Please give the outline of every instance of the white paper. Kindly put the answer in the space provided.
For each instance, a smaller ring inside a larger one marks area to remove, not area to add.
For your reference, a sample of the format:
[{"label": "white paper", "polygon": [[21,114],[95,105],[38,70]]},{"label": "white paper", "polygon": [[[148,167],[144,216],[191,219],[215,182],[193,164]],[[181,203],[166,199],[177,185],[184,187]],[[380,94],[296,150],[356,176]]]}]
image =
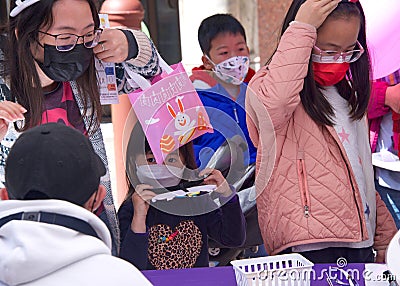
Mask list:
[{"label": "white paper", "polygon": [[[99,85],[100,95],[100,101],[102,105],[111,104],[118,104],[119,102],[117,86],[116,80],[115,63],[104,62],[100,60],[95,57],[95,65],[97,72],[97,77]],[[108,14],[99,14],[100,20],[100,28],[108,28],[110,27],[108,18]]]},{"label": "white paper", "polygon": [[400,161],[398,157],[388,151],[382,150],[381,152],[375,153],[372,154],[372,163],[374,166],[393,171],[400,172]]},{"label": "white paper", "polygon": [[383,273],[384,271],[388,270],[388,268],[386,264],[382,264],[368,263],[370,264],[365,264],[365,269],[363,274],[365,283],[365,286],[388,286],[389,284],[387,280],[388,276],[387,278]]},{"label": "white paper", "polygon": [[202,185],[200,186],[193,187],[186,189],[189,191],[187,192],[186,192],[182,190],[172,191],[157,195],[151,199],[154,202],[164,200],[169,201],[177,197],[182,197],[184,196],[189,198],[191,197],[186,195],[196,193],[201,191],[206,192],[211,192],[215,190],[216,186],[214,185]]}]

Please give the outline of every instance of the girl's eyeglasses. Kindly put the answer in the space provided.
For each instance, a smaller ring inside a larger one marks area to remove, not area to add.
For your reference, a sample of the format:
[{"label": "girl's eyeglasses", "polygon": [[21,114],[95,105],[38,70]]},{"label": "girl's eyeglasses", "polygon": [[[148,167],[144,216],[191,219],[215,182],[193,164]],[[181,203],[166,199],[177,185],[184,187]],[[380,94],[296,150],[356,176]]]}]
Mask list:
[{"label": "girl's eyeglasses", "polygon": [[355,49],[350,51],[342,52],[327,50],[322,50],[316,46],[314,46],[314,50],[318,52],[317,53],[313,53],[312,56],[312,60],[313,62],[324,63],[351,63],[357,61],[361,56],[364,52],[364,49],[361,44],[360,44],[357,40]]},{"label": "girl's eyeglasses", "polygon": [[80,37],[81,38],[83,39],[83,43],[86,48],[93,48],[98,45],[100,37],[101,34],[103,30],[99,28],[95,28],[94,30],[84,35],[79,36],[79,35],[74,34],[70,33],[64,33],[55,35],[47,33],[48,32],[38,31],[41,33],[55,38],[56,49],[61,52],[67,52],[72,50],[76,45]]}]

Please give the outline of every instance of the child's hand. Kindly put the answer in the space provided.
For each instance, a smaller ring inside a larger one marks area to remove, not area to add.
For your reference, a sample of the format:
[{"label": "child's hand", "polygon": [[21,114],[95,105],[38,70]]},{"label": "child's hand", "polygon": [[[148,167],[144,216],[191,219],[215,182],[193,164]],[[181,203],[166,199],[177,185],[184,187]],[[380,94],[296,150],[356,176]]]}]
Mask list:
[{"label": "child's hand", "polygon": [[232,193],[232,191],[228,183],[219,170],[209,168],[205,168],[207,169],[202,170],[199,174],[200,177],[207,176],[204,180],[205,185],[206,184],[212,184],[217,186],[217,188],[215,191],[225,197],[229,197]]},{"label": "child's hand", "polygon": [[10,122],[14,122],[17,120],[21,120],[25,119],[23,114],[27,111],[25,108],[18,104],[10,101],[3,101],[1,102],[0,103],[0,140],[2,140],[6,134],[8,130],[8,125]]},{"label": "child's hand", "polygon": [[326,19],[329,14],[336,8],[338,4],[341,0],[308,0],[302,4],[297,13],[295,20],[296,21],[313,25],[314,27],[318,29]]},{"label": "child's hand", "polygon": [[141,184],[136,186],[135,191],[132,196],[132,201],[134,209],[134,213],[132,221],[131,226],[132,231],[136,233],[146,233],[146,218],[149,207],[149,202],[156,194],[150,190],[154,187],[145,184]]}]

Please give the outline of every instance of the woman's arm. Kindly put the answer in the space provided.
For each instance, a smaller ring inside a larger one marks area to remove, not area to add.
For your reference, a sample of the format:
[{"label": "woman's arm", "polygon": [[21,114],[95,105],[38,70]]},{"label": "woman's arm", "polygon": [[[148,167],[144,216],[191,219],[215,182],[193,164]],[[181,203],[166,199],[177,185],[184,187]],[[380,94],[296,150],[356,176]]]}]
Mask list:
[{"label": "woman's arm", "polygon": [[137,86],[131,86],[126,79],[129,79],[129,75],[125,70],[125,68],[129,68],[132,71],[141,75],[146,78],[150,78],[158,74],[160,70],[159,67],[157,51],[153,43],[143,32],[136,30],[125,30],[125,35],[128,31],[133,37],[127,37],[129,45],[129,50],[128,57],[125,62],[125,65],[120,64],[116,64],[116,72],[118,89],[120,94],[129,93],[138,88]]},{"label": "woman's arm", "polygon": [[130,77],[124,68],[129,68],[132,72],[140,74],[146,78],[150,78],[158,73],[159,71],[158,57],[156,49],[152,41],[142,32],[138,30],[133,30],[125,28],[113,28],[109,29],[105,29],[101,35],[99,43],[93,50],[97,58],[105,62],[115,63],[118,90],[120,94],[131,92],[139,87],[135,86],[131,86],[126,79]]}]

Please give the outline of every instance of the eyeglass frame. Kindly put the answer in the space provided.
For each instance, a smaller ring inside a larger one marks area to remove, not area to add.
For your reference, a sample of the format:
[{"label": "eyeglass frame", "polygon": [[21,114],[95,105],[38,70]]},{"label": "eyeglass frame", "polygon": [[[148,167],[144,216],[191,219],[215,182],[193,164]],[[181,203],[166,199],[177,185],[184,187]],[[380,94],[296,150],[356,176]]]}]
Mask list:
[{"label": "eyeglass frame", "polygon": [[[91,47],[87,47],[85,44],[85,36],[90,33],[91,32],[89,32],[84,35],[77,35],[72,33],[68,33],[52,34],[46,32],[40,31],[37,32],[53,37],[55,40],[56,44],[55,46],[57,51],[62,52],[68,52],[74,49],[80,38],[82,38],[84,47],[89,49],[92,48],[96,47],[99,43],[99,40],[95,45]],[[59,49],[59,47],[57,44],[57,37],[61,36],[62,35],[68,35],[75,36],[76,38],[75,43],[72,45],[71,43],[71,48],[66,50]],[[93,31],[95,34],[95,38],[100,36],[103,31],[103,29],[101,28],[94,28]]]},{"label": "eyeglass frame", "polygon": [[[319,46],[314,45],[313,49],[314,48],[317,50],[319,54],[312,54],[321,58],[324,56],[333,56],[335,61],[336,62],[340,62],[339,59],[342,59],[342,62],[351,63],[352,63],[356,61],[364,54],[365,50],[359,41],[357,39],[356,44],[357,45],[358,45],[360,49],[354,49],[350,51],[344,52],[340,52],[332,50],[323,50],[318,47]],[[350,54],[348,53],[352,53],[353,54],[355,52],[359,52],[359,56],[350,61],[346,61],[346,56]],[[331,53],[336,53],[332,55],[330,55],[328,54]],[[323,53],[327,53],[325,55],[321,54]]]}]

